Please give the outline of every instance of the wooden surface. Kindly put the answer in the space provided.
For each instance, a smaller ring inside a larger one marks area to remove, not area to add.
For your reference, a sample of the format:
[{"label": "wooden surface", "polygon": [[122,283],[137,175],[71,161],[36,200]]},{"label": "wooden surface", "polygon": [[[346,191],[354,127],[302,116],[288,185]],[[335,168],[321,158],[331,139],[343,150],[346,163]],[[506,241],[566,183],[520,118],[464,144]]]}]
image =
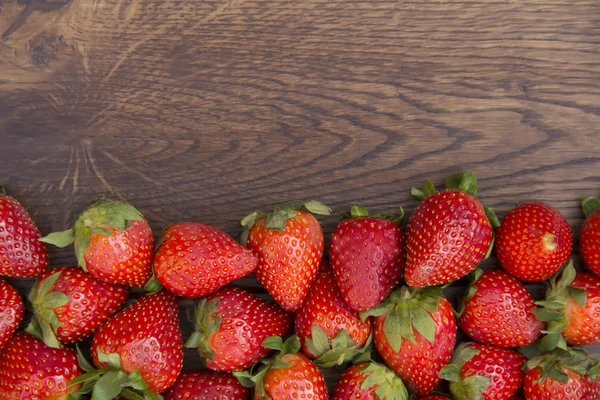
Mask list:
[{"label": "wooden surface", "polygon": [[[143,211],[157,233],[169,223],[195,219],[237,234],[239,218],[254,210],[295,197],[317,198],[334,208],[334,216],[320,219],[328,235],[343,211],[353,202],[381,210],[403,206],[409,213],[417,203],[409,197],[409,188],[428,177],[439,183],[450,172],[469,168],[479,176],[482,199],[502,215],[517,202],[541,198],[562,211],[577,233],[582,220],[578,198],[600,194],[600,8],[598,0],[466,1],[314,1],[18,0],[0,0],[0,181],[26,205],[44,233],[65,229],[90,199],[105,195],[130,201]],[[51,249],[52,265],[74,264],[72,251]],[[25,295],[32,280],[11,280]],[[186,369],[197,367],[197,357],[187,354]],[[253,278],[246,278],[242,284],[257,288]],[[192,302],[182,302],[182,311]]]}]

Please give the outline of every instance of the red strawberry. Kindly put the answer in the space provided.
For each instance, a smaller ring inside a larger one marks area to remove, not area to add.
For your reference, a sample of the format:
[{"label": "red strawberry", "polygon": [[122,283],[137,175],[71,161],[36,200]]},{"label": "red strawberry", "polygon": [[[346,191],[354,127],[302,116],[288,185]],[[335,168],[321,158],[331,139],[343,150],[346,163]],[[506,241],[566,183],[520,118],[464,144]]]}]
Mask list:
[{"label": "red strawberry", "polygon": [[310,358],[316,358],[315,364],[324,367],[331,367],[349,361],[361,351],[361,346],[365,345],[370,334],[372,325],[370,317],[363,323],[358,312],[349,307],[343,300],[334,279],[333,273],[328,263],[324,262],[302,306],[295,314],[295,332],[299,337],[302,344],[302,351]]},{"label": "red strawberry", "polygon": [[249,390],[241,385],[237,379],[231,375],[227,373],[207,371],[193,371],[183,373],[178,377],[174,384],[164,395],[164,400],[246,400],[249,396]]},{"label": "red strawberry", "polygon": [[600,275],[600,199],[590,197],[582,199],[582,208],[585,218],[585,220],[581,228],[580,234],[579,247],[583,261],[590,271],[597,275]]},{"label": "red strawberry", "polygon": [[7,196],[2,186],[0,186],[0,275],[22,278],[27,277],[34,277],[39,275],[48,268],[48,254],[44,245],[40,240],[40,233],[37,227],[24,207],[14,198]]},{"label": "red strawberry", "polygon": [[258,259],[251,251],[242,246],[223,232],[213,227],[201,223],[185,222],[171,225],[162,233],[153,263],[154,269],[158,282],[170,291],[180,296],[191,298],[203,297],[215,291],[226,284],[249,274],[257,267]]},{"label": "red strawberry", "polygon": [[474,343],[465,343],[457,348],[451,363],[442,370],[441,374],[443,378],[450,381],[450,390],[455,400],[510,400],[521,387],[525,374],[522,368],[526,358],[520,353],[514,350],[500,348]]},{"label": "red strawberry", "polygon": [[4,279],[0,278],[0,349],[4,346],[16,330],[21,322],[23,318],[25,310],[24,304],[17,290],[13,287]]},{"label": "red strawberry", "polygon": [[75,395],[81,386],[77,384],[67,387],[69,382],[81,374],[81,370],[78,364],[75,351],[67,348],[58,349],[47,346],[39,339],[25,332],[17,332],[10,339],[0,354],[0,399],[50,400],[55,399],[66,399],[69,394]]},{"label": "red strawberry", "polygon": [[557,210],[542,202],[533,202],[519,205],[509,212],[502,220],[502,224],[497,231],[495,247],[499,262],[504,269],[510,274],[521,280],[532,282],[540,282],[548,279],[560,269],[567,261],[572,249],[573,241],[571,229],[567,221]]},{"label": "red strawberry", "polygon": [[261,345],[267,337],[284,335],[289,329],[292,321],[292,315],[282,309],[276,304],[267,302],[242,289],[233,287],[225,287],[199,301],[196,308],[195,332],[186,343],[186,347],[197,347],[208,368],[218,371],[232,372],[244,369],[253,365],[271,351]]},{"label": "red strawberry", "polygon": [[403,217],[393,220],[390,216],[378,215],[369,217],[367,210],[353,205],[348,219],[343,220],[336,228],[333,233],[329,249],[329,257],[344,301],[352,308],[359,311],[365,311],[376,306],[387,296],[402,277],[404,270],[405,257],[404,250],[404,234],[400,226]]},{"label": "red strawberry", "polygon": [[513,277],[500,270],[490,270],[483,272],[478,269],[474,274],[475,282],[469,287],[459,321],[460,328],[474,340],[484,344],[501,347],[518,347],[528,345],[534,342],[541,334],[544,324],[535,317],[533,311],[536,307],[532,297],[523,284]]},{"label": "red strawberry", "polygon": [[407,400],[409,397],[406,387],[400,378],[392,371],[384,365],[373,362],[366,362],[350,366],[344,371],[340,377],[333,395],[333,400],[348,400],[352,399],[373,400]]},{"label": "red strawberry", "polygon": [[[322,204],[314,201],[295,201],[276,207],[268,214],[255,212],[249,215],[242,220],[243,231],[242,240],[259,258],[259,263],[255,273],[259,281],[281,306],[288,311],[295,311],[301,306],[315,277],[322,258],[324,247],[324,238],[322,229],[317,220],[310,212],[318,214],[328,215],[331,210]],[[302,208],[311,212],[301,211]]]},{"label": "red strawberry", "polygon": [[71,343],[79,341],[92,334],[99,326],[110,318],[121,307],[128,297],[128,292],[125,287],[99,280],[77,267],[62,267],[49,270],[42,274],[32,289],[29,298],[33,306],[34,318],[28,330],[32,333],[37,332],[37,336],[42,336],[45,343],[52,347],[60,347],[60,343]]},{"label": "red strawberry", "polygon": [[493,221],[497,221],[489,209],[485,209],[475,197],[478,187],[475,177],[470,173],[460,173],[450,176],[446,181],[446,190],[436,191],[432,183],[427,180],[424,191],[413,189],[411,193],[423,201],[418,205],[409,220],[406,232],[406,244],[407,256],[405,276],[407,284],[413,287],[424,287],[442,284],[454,281],[474,270],[490,251],[492,243],[492,225],[486,216],[488,214]]},{"label": "red strawberry", "polygon": [[443,296],[441,287],[433,287],[411,290],[406,286],[391,293],[381,305],[362,315],[378,315],[374,322],[374,344],[385,363],[399,375],[410,390],[418,396],[423,396],[432,392],[440,380],[439,373],[443,367],[449,363],[456,341],[457,328],[451,305]]},{"label": "red strawberry", "polygon": [[280,337],[275,336],[264,340],[263,346],[280,352],[269,359],[262,360],[258,373],[254,375],[249,371],[242,371],[233,373],[245,387],[255,386],[254,400],[265,399],[280,400],[293,399],[327,400],[328,396],[324,378],[320,370],[302,354],[298,352],[300,348],[300,342],[297,336],[292,336],[283,343]]},{"label": "red strawberry", "polygon": [[139,211],[129,204],[118,201],[99,200],[92,203],[87,208],[79,217],[72,228],[62,232],[52,233],[41,240],[59,247],[64,247],[74,244],[75,252],[79,265],[94,277],[107,282],[128,286],[143,287],[152,276],[151,264],[153,253],[154,242],[150,226]]}]

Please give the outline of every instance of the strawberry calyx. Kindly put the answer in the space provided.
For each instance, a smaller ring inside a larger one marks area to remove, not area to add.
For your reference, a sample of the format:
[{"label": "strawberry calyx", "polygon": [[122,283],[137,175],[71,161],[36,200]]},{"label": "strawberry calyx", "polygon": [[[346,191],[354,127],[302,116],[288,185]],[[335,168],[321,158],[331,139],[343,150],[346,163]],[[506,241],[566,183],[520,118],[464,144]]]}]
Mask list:
[{"label": "strawberry calyx", "polygon": [[361,383],[360,389],[363,390],[376,386],[375,393],[378,399],[397,400],[408,400],[409,396],[408,392],[401,378],[396,375],[393,371],[386,366],[382,364],[374,362],[368,362],[361,370],[362,373],[369,373],[368,377]]},{"label": "strawberry calyx", "polygon": [[330,342],[328,337],[324,330],[317,324],[313,324],[311,328],[311,338],[306,337],[306,346],[315,358],[314,363],[319,366],[325,368],[329,368],[340,365],[351,361],[369,349],[372,341],[372,334],[369,335],[366,342],[363,346],[359,347],[357,343],[352,340],[348,332],[344,329],[340,330],[336,336]]},{"label": "strawberry calyx", "polygon": [[491,378],[478,375],[473,375],[463,379],[460,375],[460,371],[465,363],[480,352],[468,343],[463,343],[457,347],[452,358],[451,362],[440,371],[440,377],[450,382],[450,390],[454,398],[458,400],[484,400],[484,393],[491,382]]},{"label": "strawberry calyx", "polygon": [[7,193],[5,189],[1,184],[0,187],[0,195],[8,196],[7,195]]},{"label": "strawberry calyx", "polygon": [[589,216],[590,214],[599,209],[600,209],[600,199],[599,199],[595,197],[587,197],[583,198],[581,203],[582,211],[585,217]]},{"label": "strawberry calyx", "polygon": [[469,274],[469,283],[466,289],[462,294],[459,299],[458,306],[458,310],[453,310],[455,317],[460,318],[466,307],[466,302],[473,298],[477,292],[477,287],[475,286],[480,277],[483,275],[483,271],[481,268],[477,268]]},{"label": "strawberry calyx", "polygon": [[195,330],[185,343],[185,347],[190,348],[197,348],[200,355],[206,359],[213,359],[214,353],[210,346],[209,337],[219,330],[222,318],[216,314],[220,300],[221,298],[217,297],[209,301],[205,298],[200,299],[196,305],[195,314]]},{"label": "strawberry calyx", "polygon": [[582,375],[586,375],[595,380],[600,369],[600,360],[591,357],[585,349],[578,347],[573,347],[566,350],[557,348],[552,351],[532,358],[526,361],[523,367],[524,371],[540,368],[542,372],[540,378],[539,383],[544,382],[548,377],[564,384],[568,382],[568,375],[566,370],[570,370]]},{"label": "strawberry calyx", "polygon": [[370,216],[367,209],[356,205],[352,205],[350,211],[344,214],[343,219],[350,219],[365,218],[369,217],[374,218],[388,220],[401,227],[404,219],[404,211],[401,207],[398,214],[382,213],[376,213]]}]

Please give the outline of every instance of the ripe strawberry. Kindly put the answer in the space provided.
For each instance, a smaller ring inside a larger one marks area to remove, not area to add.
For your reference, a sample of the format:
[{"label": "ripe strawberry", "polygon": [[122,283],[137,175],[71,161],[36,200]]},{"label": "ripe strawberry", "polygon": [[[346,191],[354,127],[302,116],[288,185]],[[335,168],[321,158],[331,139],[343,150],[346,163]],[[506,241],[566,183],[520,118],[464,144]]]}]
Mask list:
[{"label": "ripe strawberry", "polygon": [[456,341],[457,328],[451,305],[443,296],[441,287],[432,287],[412,290],[407,287],[403,287],[391,293],[383,303],[362,315],[376,315],[374,323],[374,344],[385,363],[399,375],[410,390],[418,396],[423,396],[432,392],[440,380],[439,373],[443,367],[449,363]]},{"label": "ripe strawberry", "polygon": [[397,219],[383,215],[375,215],[370,218],[367,210],[356,206],[352,206],[349,219],[342,220],[333,232],[329,249],[329,256],[336,280],[344,300],[349,306],[358,311],[365,311],[378,305],[391,291],[401,278],[403,274],[405,261],[404,246],[404,234],[401,228],[402,216]]},{"label": "ripe strawberry", "polygon": [[521,387],[525,373],[522,368],[526,358],[520,353],[514,350],[500,348],[474,343],[464,343],[456,349],[451,363],[442,370],[441,374],[443,378],[450,381],[450,390],[455,400],[510,400]]},{"label": "ripe strawberry", "polygon": [[384,365],[373,362],[367,362],[353,365],[346,369],[340,377],[335,389],[333,396],[333,400],[348,400],[352,399],[373,400],[407,400],[409,397],[406,387],[400,378],[392,371]]},{"label": "ripe strawberry", "polygon": [[5,345],[16,330],[21,322],[23,318],[25,310],[24,304],[17,290],[13,287],[4,279],[0,278],[0,349]]},{"label": "ripe strawberry", "polygon": [[319,366],[330,367],[349,361],[363,350],[361,346],[365,345],[370,335],[372,322],[370,317],[362,321],[358,312],[349,307],[343,300],[336,284],[332,270],[325,260],[302,306],[295,314],[295,332],[299,337],[302,344],[302,352],[310,358],[317,359],[315,363]]},{"label": "ripe strawberry", "polygon": [[10,339],[0,354],[0,399],[22,399],[35,400],[66,399],[69,394],[75,396],[81,385],[75,385],[68,387],[68,383],[82,372],[78,364],[75,351],[68,348],[56,349],[45,345],[43,341],[25,332],[17,332]]},{"label": "ripe strawberry", "polygon": [[7,196],[2,186],[0,186],[0,275],[22,278],[27,277],[34,277],[39,275],[48,268],[48,254],[44,245],[40,240],[41,235],[37,227],[24,207],[14,198]]},{"label": "ripe strawberry", "polygon": [[32,289],[29,298],[33,308],[34,318],[27,331],[38,336],[42,336],[45,343],[50,346],[56,348],[60,347],[60,343],[73,343],[81,340],[92,334],[99,326],[110,318],[121,307],[128,297],[127,287],[117,285],[99,280],[77,267],[61,267],[48,270],[42,274]]},{"label": "ripe strawberry", "polygon": [[479,187],[473,173],[461,173],[450,176],[446,181],[446,190],[436,191],[430,180],[426,182],[424,192],[413,188],[411,194],[422,200],[409,219],[406,234],[406,247],[407,253],[405,277],[407,284],[413,287],[423,287],[443,284],[457,280],[475,269],[490,251],[492,244],[492,225],[486,214],[496,223],[497,221],[491,210],[487,209],[474,197]]},{"label": "ripe strawberry", "polygon": [[280,337],[274,336],[265,340],[262,345],[267,348],[280,351],[276,355],[269,359],[262,360],[257,374],[253,375],[251,371],[241,371],[233,373],[246,388],[255,386],[254,399],[270,399],[274,400],[293,399],[327,400],[328,396],[324,378],[320,370],[301,353],[297,353],[300,349],[300,341],[295,335],[282,342]]},{"label": "ripe strawberry", "polygon": [[461,329],[477,342],[489,345],[508,348],[525,346],[534,342],[541,334],[544,324],[535,317],[533,311],[536,307],[532,297],[523,284],[513,277],[500,270],[490,270],[483,272],[477,268],[474,274],[475,282],[469,287],[462,311],[458,321]]},{"label": "ripe strawberry", "polygon": [[580,234],[579,247],[583,261],[590,271],[597,275],[600,275],[600,203],[600,199],[590,197],[582,199],[582,210],[585,216],[585,220],[581,228]]},{"label": "ripe strawberry", "polygon": [[186,347],[197,348],[207,367],[216,371],[224,371],[229,372],[241,370],[253,365],[271,351],[261,345],[267,337],[284,335],[289,329],[292,321],[292,314],[285,311],[276,304],[267,302],[242,289],[233,287],[226,287],[200,300],[196,306],[195,333],[187,340]]},{"label": "ripe strawberry", "polygon": [[201,223],[185,222],[171,225],[162,233],[153,263],[154,271],[158,282],[168,290],[182,297],[195,298],[206,296],[227,284],[249,274],[256,268],[258,261],[257,257],[249,250],[239,244],[223,232],[213,227]]},{"label": "ripe strawberry", "polygon": [[191,371],[182,373],[164,395],[164,400],[246,400],[249,396],[249,390],[241,385],[237,379],[231,375],[227,373],[207,371]]},{"label": "ripe strawberry", "polygon": [[73,244],[79,265],[91,275],[96,278],[108,282],[128,286],[143,287],[152,276],[151,264],[153,253],[154,242],[150,226],[139,211],[129,204],[118,201],[99,200],[92,203],[87,208],[79,217],[72,228],[62,232],[52,233],[41,240],[59,247],[65,247]]},{"label": "ripe strawberry", "polygon": [[534,202],[519,205],[509,212],[502,220],[502,224],[497,231],[495,248],[500,265],[510,274],[521,280],[532,282],[540,282],[548,279],[560,269],[567,261],[572,249],[573,242],[572,231],[567,221],[557,210],[542,202]]},{"label": "ripe strawberry", "polygon": [[[295,311],[301,306],[315,277],[322,258],[324,247],[324,238],[322,229],[317,220],[311,213],[328,215],[330,211],[326,206],[315,201],[293,201],[276,207],[267,214],[255,212],[244,218],[241,223],[244,228],[242,235],[242,242],[258,256],[259,260],[255,273],[259,281],[279,304],[288,311]],[[300,210],[304,209],[310,212]]]}]

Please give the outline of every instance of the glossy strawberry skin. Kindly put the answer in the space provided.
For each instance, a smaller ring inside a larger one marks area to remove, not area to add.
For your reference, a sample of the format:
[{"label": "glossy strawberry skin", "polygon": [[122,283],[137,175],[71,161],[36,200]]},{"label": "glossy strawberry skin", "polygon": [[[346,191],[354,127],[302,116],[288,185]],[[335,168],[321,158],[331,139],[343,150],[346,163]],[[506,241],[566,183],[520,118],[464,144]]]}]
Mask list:
[{"label": "glossy strawberry skin", "polygon": [[365,217],[342,220],[333,233],[329,249],[329,255],[336,279],[344,300],[349,306],[358,311],[366,311],[378,305],[391,291],[403,275],[405,263],[404,234],[401,228],[391,221],[379,218]]},{"label": "glossy strawberry skin", "polygon": [[343,329],[348,332],[351,339],[360,347],[365,343],[371,331],[371,318],[367,318],[364,323],[361,319],[359,313],[344,302],[337,286],[330,266],[324,262],[302,306],[295,314],[295,331],[301,340],[303,353],[310,358],[315,358],[306,345],[306,338],[312,338],[312,327],[314,323],[326,333],[330,341]]},{"label": "glossy strawberry skin", "polygon": [[561,333],[569,345],[576,346],[581,346],[600,342],[600,278],[594,275],[587,273],[581,272],[576,275],[574,281],[568,286],[586,290],[586,303],[585,307],[578,305],[571,297],[567,297],[567,305],[565,311],[567,322],[567,326]]},{"label": "glossy strawberry skin", "polygon": [[69,348],[57,349],[46,346],[41,340],[25,332],[18,332],[13,335],[0,354],[0,398],[5,399],[52,400],[66,399],[68,394],[78,389],[81,385],[77,385],[67,388],[68,382],[83,373],[78,364],[75,351]]},{"label": "glossy strawberry skin", "polygon": [[19,278],[34,277],[38,276],[48,268],[48,254],[44,244],[38,239],[42,238],[37,227],[24,207],[15,199],[0,193],[0,275]]},{"label": "glossy strawberry skin", "polygon": [[483,260],[489,249],[492,239],[492,227],[485,214],[484,208],[474,196],[454,189],[447,189],[435,193],[423,200],[416,208],[409,220],[406,232],[406,248],[407,252],[405,276],[407,284],[413,287],[421,287],[437,285],[455,281],[472,271]]},{"label": "glossy strawberry skin", "polygon": [[0,349],[5,345],[16,330],[23,319],[25,308],[24,304],[17,290],[13,287],[4,279],[0,278]]},{"label": "glossy strawberry skin", "polygon": [[367,400],[379,400],[375,392],[378,386],[374,386],[363,389],[361,387],[365,380],[370,374],[361,370],[368,364],[364,363],[349,366],[341,375],[336,386],[333,396],[333,400],[352,400],[356,399]]},{"label": "glossy strawberry skin", "polygon": [[540,282],[548,279],[560,269],[567,261],[573,247],[573,238],[571,229],[567,221],[557,210],[542,202],[533,202],[519,205],[509,212],[502,220],[501,226],[497,231],[495,243],[495,249],[500,264],[508,273],[519,279],[530,282]]},{"label": "glossy strawberry skin", "polygon": [[567,368],[568,382],[564,384],[549,377],[548,377],[541,383],[542,372],[540,367],[528,370],[525,376],[523,386],[526,400],[598,400],[598,389],[594,387],[594,384],[588,376],[581,375]]},{"label": "glossy strawberry skin", "polygon": [[287,220],[283,231],[268,229],[264,226],[264,220],[258,220],[249,231],[248,240],[248,247],[258,256],[259,260],[255,273],[259,281],[277,302],[285,309],[289,311],[294,311],[300,308],[317,273],[324,252],[324,238],[322,229],[316,218],[310,213],[303,211],[297,211],[297,215]]},{"label": "glossy strawberry skin", "polygon": [[473,285],[477,290],[474,296],[465,302],[465,308],[459,320],[460,328],[477,342],[489,345],[508,348],[524,346],[533,343],[541,334],[544,324],[535,317],[532,311],[536,307],[532,297],[523,284],[503,271],[497,270],[486,270]]},{"label": "glossy strawberry skin", "polygon": [[581,228],[579,244],[580,253],[585,264],[591,272],[600,276],[600,210],[596,210],[587,216]]},{"label": "glossy strawberry skin", "polygon": [[164,400],[245,400],[249,398],[250,390],[242,386],[237,379],[230,374],[221,372],[205,371],[191,371],[183,373],[178,377],[173,386],[170,387],[164,395]]},{"label": "glossy strawberry skin", "polygon": [[442,298],[436,312],[430,313],[436,328],[435,342],[430,343],[415,330],[416,345],[406,339],[403,340],[399,352],[394,352],[387,339],[384,330],[385,314],[374,319],[374,345],[385,362],[404,382],[408,388],[418,396],[423,396],[432,392],[440,380],[439,373],[443,367],[449,363],[456,343],[457,328],[451,305],[446,299]]},{"label": "glossy strawberry skin", "polygon": [[98,361],[98,350],[108,353],[115,353],[120,354],[121,368],[126,374],[138,369],[151,391],[158,393],[163,391],[172,385],[181,371],[183,359],[183,348],[179,324],[177,300],[174,295],[164,290],[153,294],[145,295],[116,315],[97,330],[92,342],[92,355],[95,365],[99,368],[107,368],[108,364]]},{"label": "glossy strawberry skin", "polygon": [[154,270],[158,281],[168,290],[182,297],[193,298],[203,297],[215,291],[226,284],[249,274],[256,268],[258,261],[257,257],[249,250],[239,244],[223,232],[213,227],[201,223],[189,222],[184,222],[169,226],[162,234],[159,245],[154,258]]}]

